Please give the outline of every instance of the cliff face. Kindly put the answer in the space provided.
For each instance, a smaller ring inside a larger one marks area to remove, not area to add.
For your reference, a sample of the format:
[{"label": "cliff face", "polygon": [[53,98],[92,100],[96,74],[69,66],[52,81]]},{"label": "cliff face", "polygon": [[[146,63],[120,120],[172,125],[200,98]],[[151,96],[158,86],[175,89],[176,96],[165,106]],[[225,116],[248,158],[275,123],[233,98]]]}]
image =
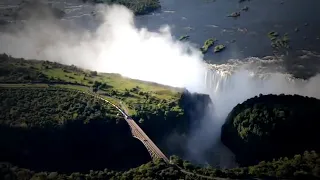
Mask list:
[{"label": "cliff face", "polygon": [[186,113],[186,117],[188,120],[188,124],[191,125],[199,123],[200,122],[196,122],[192,120],[194,119],[203,119],[201,118],[205,115],[205,111],[209,104],[213,104],[212,103],[210,96],[206,94],[192,93],[185,89],[179,101],[180,106],[183,108]]},{"label": "cliff face", "polygon": [[172,122],[176,123],[171,127],[176,127],[166,134],[166,138],[164,138],[157,143],[160,144],[168,155],[178,155],[181,157],[187,157],[189,152],[187,151],[188,147],[188,142],[191,135],[195,128],[200,126],[200,122],[204,117],[206,115],[206,111],[209,105],[212,103],[209,95],[196,93],[191,93],[186,90],[184,90],[179,100],[179,105],[184,111],[184,116],[178,119],[172,119]]},{"label": "cliff face", "polygon": [[[182,110],[183,114],[178,116],[174,113],[170,115],[150,115],[146,121],[146,122],[141,124],[137,122],[146,133],[155,143],[167,156],[171,155],[175,155],[184,156],[186,148],[187,139],[192,129],[198,125],[205,114],[206,107],[211,103],[212,103],[209,95],[202,94],[196,93],[191,93],[185,89],[182,93],[177,103]],[[138,122],[139,117],[133,118]]]}]

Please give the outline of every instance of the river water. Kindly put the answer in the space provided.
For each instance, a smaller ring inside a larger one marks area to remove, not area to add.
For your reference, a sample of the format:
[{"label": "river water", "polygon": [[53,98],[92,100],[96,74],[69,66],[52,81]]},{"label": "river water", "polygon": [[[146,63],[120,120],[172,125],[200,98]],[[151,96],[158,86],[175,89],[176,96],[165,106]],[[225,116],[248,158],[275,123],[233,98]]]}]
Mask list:
[{"label": "river water", "polygon": [[[297,71],[303,71],[302,76],[310,77],[320,71],[320,62],[319,60],[320,54],[315,52],[320,52],[320,15],[320,1],[316,0],[248,0],[241,3],[235,0],[160,0],[162,8],[158,11],[147,15],[135,17],[135,25],[140,28],[145,27],[152,31],[158,31],[161,26],[169,25],[171,29],[172,35],[178,38],[183,35],[190,35],[189,42],[200,48],[208,38],[217,38],[217,44],[222,44],[227,47],[223,52],[215,53],[211,49],[204,55],[204,59],[209,63],[218,64],[223,64],[227,62],[231,59],[238,59],[243,60],[249,57],[261,57],[273,55],[273,50],[271,47],[271,42],[267,35],[271,31],[275,31],[281,34],[288,33],[290,40],[290,60],[284,64],[285,73],[298,74]],[[63,18],[64,21],[71,21],[87,29],[94,30],[99,24],[94,15],[95,7],[90,4],[84,4],[79,0],[47,0],[48,4],[63,10],[67,13]],[[13,22],[10,13],[13,9],[17,9],[23,0],[2,0],[0,3],[0,24],[6,22]],[[239,18],[226,17],[231,13],[237,11],[241,13]],[[241,11],[245,6],[249,7],[248,11]]]},{"label": "river water", "polygon": [[[178,37],[185,34],[190,35],[190,40],[195,43],[202,45],[205,40],[211,37],[217,38],[218,43],[228,45],[226,52],[215,54],[210,51],[206,54],[205,58],[217,63],[232,58],[243,58],[251,56],[263,56],[272,54],[272,49],[270,45],[270,41],[266,34],[270,31],[276,31],[280,33],[289,33],[289,36],[292,41],[292,46],[294,50],[302,49],[315,50],[319,49],[320,39],[320,26],[319,22],[320,8],[320,1],[316,0],[289,0],[285,1],[277,0],[255,0],[238,3],[238,0],[217,0],[213,1],[207,0],[162,0],[162,9],[159,13],[155,13],[151,15],[137,17],[137,25],[144,26],[155,30],[164,24],[169,24],[172,28],[173,34]],[[226,16],[236,11],[241,11],[241,16],[235,19]],[[250,9],[246,12],[240,10],[246,5]],[[295,28],[299,28],[300,32],[295,32]],[[237,41],[234,43],[229,43],[233,40]],[[304,25],[308,22],[308,26]]]},{"label": "river water", "polygon": [[[288,33],[290,38],[293,51],[304,49],[311,51],[318,51],[320,47],[320,19],[320,1],[316,0],[251,0],[240,3],[236,0],[160,0],[162,8],[158,11],[149,15],[139,16],[134,19],[137,27],[146,27],[150,30],[157,31],[162,25],[170,25],[172,34],[178,38],[183,35],[189,35],[191,42],[197,44],[200,48],[207,38],[215,38],[219,41],[217,43],[226,45],[226,51],[219,53],[214,53],[210,49],[204,58],[212,63],[222,63],[229,59],[241,59],[252,56],[257,57],[272,55],[272,50],[267,33],[271,31],[276,31],[280,33]],[[94,7],[88,3],[84,5],[78,0],[47,0],[51,5],[64,10],[67,13],[64,19],[74,21],[81,25],[90,29],[96,26],[91,12],[94,11]],[[14,9],[23,0],[2,0],[0,3],[0,9],[2,10],[10,8]],[[240,17],[236,18],[226,16],[237,11],[241,12]],[[250,7],[248,11],[241,11],[244,6]],[[11,17],[1,16],[2,19],[7,19]],[[294,32],[297,27],[299,32]]]}]

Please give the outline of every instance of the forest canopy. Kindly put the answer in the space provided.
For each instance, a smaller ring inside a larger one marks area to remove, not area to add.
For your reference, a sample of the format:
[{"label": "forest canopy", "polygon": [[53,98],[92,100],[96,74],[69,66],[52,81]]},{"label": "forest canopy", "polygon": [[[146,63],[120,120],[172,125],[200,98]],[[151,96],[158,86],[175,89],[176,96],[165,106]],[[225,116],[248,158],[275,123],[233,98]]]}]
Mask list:
[{"label": "forest canopy", "polygon": [[121,118],[116,116],[117,110],[110,105],[102,102],[101,100],[89,95],[86,95],[78,91],[64,89],[48,88],[0,88],[0,123],[12,126],[27,127],[42,127],[62,125],[69,121],[80,120],[85,123],[87,123],[92,120],[105,119],[119,119]]},{"label": "forest canopy", "polygon": [[[150,162],[142,165],[136,168],[131,169],[127,171],[114,171],[107,169],[96,171],[92,170],[86,173],[75,172],[70,174],[55,172],[36,172],[14,166],[7,163],[0,163],[0,179],[7,180],[13,179],[18,180],[32,179],[33,180],[38,179],[45,180],[49,179],[74,180],[84,179],[88,180],[105,179],[115,180],[119,179],[128,180],[148,179],[171,180],[183,179],[188,180],[195,180],[206,179],[202,176],[213,177],[240,179],[253,179],[257,178],[268,179],[276,179],[280,178],[293,179],[302,179],[315,180],[320,178],[320,170],[319,165],[320,159],[319,155],[313,151],[311,152],[305,152],[300,155],[296,155],[291,158],[280,158],[280,159],[267,162],[263,161],[257,165],[246,167],[220,170],[210,167],[201,167],[193,165],[189,162],[183,160],[176,156],[169,157],[173,164],[167,164],[163,161],[159,160],[154,162]],[[186,169],[183,173],[180,168]]]},{"label": "forest canopy", "polygon": [[277,158],[301,153],[307,150],[314,150],[319,151],[320,123],[318,116],[320,109],[320,100],[313,98],[296,95],[262,95],[249,99],[233,108],[233,109],[229,114],[225,123],[222,128],[222,142],[231,149],[236,155],[237,160],[244,165],[253,164],[263,160],[272,160],[272,158]]}]

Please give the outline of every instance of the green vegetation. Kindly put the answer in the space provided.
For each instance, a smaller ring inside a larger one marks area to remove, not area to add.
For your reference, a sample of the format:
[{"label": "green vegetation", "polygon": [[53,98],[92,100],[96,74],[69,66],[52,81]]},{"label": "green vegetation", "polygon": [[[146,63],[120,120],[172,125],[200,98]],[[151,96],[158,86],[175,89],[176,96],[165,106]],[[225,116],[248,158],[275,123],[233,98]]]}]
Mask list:
[{"label": "green vegetation", "polygon": [[116,116],[117,110],[110,105],[102,102],[102,100],[94,98],[93,96],[89,96],[77,91],[71,91],[66,89],[54,88],[5,88],[0,90],[0,124],[5,124],[11,126],[26,127],[40,127],[57,126],[65,124],[67,120],[81,119],[82,121],[87,123],[91,120],[108,118],[109,119],[119,119],[121,118]]},{"label": "green vegetation", "polygon": [[223,45],[218,45],[214,47],[214,53],[216,53],[220,52],[225,49],[225,46]]},{"label": "green vegetation", "polygon": [[227,146],[235,153],[237,161],[243,165],[254,164],[263,160],[272,160],[272,158],[277,158],[301,153],[307,150],[313,150],[320,151],[318,137],[320,137],[320,122],[317,117],[318,113],[320,110],[320,100],[313,98],[304,97],[296,95],[285,95],[262,95],[249,99],[233,108],[233,109],[228,116],[226,122],[222,128],[222,141]]},{"label": "green vegetation", "polygon": [[[200,49],[204,55],[208,50],[209,48],[213,46],[216,40],[217,39],[215,39],[209,38],[211,39],[207,39],[204,44]],[[217,53],[225,49],[225,46],[223,45],[218,45],[216,46],[215,46],[213,50],[215,54],[216,53]]]},{"label": "green vegetation", "polygon": [[275,39],[280,35],[276,32],[272,31],[268,33],[268,37],[273,41],[273,40],[277,40]]},{"label": "green vegetation", "polygon": [[[93,168],[98,170],[103,168],[124,169],[135,167],[150,160],[150,156],[140,142],[132,137],[128,126],[116,110],[101,100],[79,92],[96,93],[101,97],[110,101],[127,111],[148,135],[164,152],[168,152],[169,144],[159,144],[174,132],[184,137],[189,133],[192,113],[197,113],[200,120],[204,110],[211,99],[205,95],[191,94],[186,91],[153,83],[124,78],[117,74],[100,73],[81,69],[74,66],[70,66],[44,61],[18,59],[2,54],[0,58],[0,90],[1,104],[0,142],[5,148],[0,148],[0,160],[7,161],[35,170],[57,170],[65,172],[82,171]],[[77,158],[84,163],[72,160]],[[18,160],[20,156],[24,160]],[[126,152],[130,148],[130,153]],[[174,152],[179,153],[179,149]],[[198,123],[193,121],[194,125]]]},{"label": "green vegetation", "polygon": [[209,39],[207,39],[204,44],[200,49],[201,50],[204,55],[212,45],[213,46],[215,41],[217,40],[211,38]]},{"label": "green vegetation", "polygon": [[[13,58],[4,54],[0,56],[0,85],[8,87],[11,86],[30,86],[30,82],[34,86],[43,86],[43,84],[50,84],[51,86],[69,88],[84,91],[91,91],[96,92],[104,98],[113,102],[128,110],[128,113],[134,118],[138,120],[143,118],[144,122],[143,125],[149,126],[157,127],[156,131],[161,131],[161,127],[166,128],[167,123],[180,123],[182,122],[188,124],[187,121],[179,121],[179,119],[187,119],[189,115],[184,113],[187,109],[183,109],[182,99],[184,98],[182,89],[179,89],[153,83],[125,78],[118,74],[98,73],[94,71],[83,70],[74,66],[68,66],[57,63],[46,61],[28,60]],[[122,102],[121,106],[118,102]],[[169,121],[171,119],[174,121]]]},{"label": "green vegetation", "polygon": [[[273,160],[268,162],[262,161],[258,164],[253,166],[243,167],[238,168],[221,170],[208,167],[209,168],[196,168],[192,171],[200,174],[204,174],[208,176],[240,179],[247,179],[258,178],[267,179],[269,178],[274,179],[278,178],[301,179],[318,179],[320,176],[320,170],[319,166],[320,160],[319,154],[313,151],[309,152],[305,151],[302,155],[296,155],[292,158],[281,158],[277,160]],[[191,168],[185,167],[186,169],[191,170],[192,166]]]},{"label": "green vegetation", "polygon": [[[96,169],[111,168],[116,169],[131,168],[147,162],[150,158],[143,146],[130,135],[129,127],[123,119],[123,117],[116,115],[119,113],[115,108],[99,99],[87,94],[72,89],[52,87],[38,87],[30,87],[0,88],[0,100],[1,105],[0,120],[0,143],[2,148],[0,150],[0,157],[1,161],[9,161],[18,165],[40,171],[45,170],[56,170],[64,172],[82,171],[86,171],[92,168]],[[121,157],[125,159],[127,163],[121,163]],[[133,152],[125,152],[130,148]]]},{"label": "green vegetation", "polygon": [[[177,102],[181,96],[181,89],[176,89],[158,84],[125,78],[118,74],[97,73],[96,71],[90,71],[81,69],[74,66],[68,66],[57,63],[53,63],[48,61],[38,61],[34,60],[26,61],[23,59],[15,59],[4,54],[0,56],[0,83],[40,83],[61,84],[70,85],[70,87],[81,90],[88,89],[95,90],[99,93],[106,96],[111,96],[119,101],[123,101],[128,107],[130,114],[135,115],[137,110],[139,110],[141,105],[148,106],[152,103],[153,108],[157,108],[159,103],[162,105],[168,106],[172,102]],[[180,109],[176,107],[175,109]]]},{"label": "green vegetation", "polygon": [[[174,180],[179,179],[191,180],[198,179],[205,179],[198,176],[204,176],[226,178],[246,179],[261,178],[266,179],[273,178],[271,179],[279,178],[302,179],[316,179],[320,177],[320,170],[319,165],[320,159],[318,154],[313,151],[311,152],[306,152],[302,155],[296,155],[292,158],[282,158],[268,162],[262,161],[258,165],[240,168],[220,170],[209,167],[199,167],[192,165],[189,161],[184,161],[176,156],[172,156],[170,159],[173,164],[167,164],[160,160],[155,162],[150,162],[128,171],[114,171],[107,169],[99,171],[91,171],[87,173],[82,173],[76,172],[67,174],[55,172],[36,172],[20,168],[7,163],[0,164],[0,178],[6,180],[17,179],[15,180],[36,179],[67,179],[71,180],[84,179],[90,180],[101,179],[122,179],[126,180],[137,179],[164,179],[162,180],[170,179]],[[176,165],[186,170],[189,173],[182,172]]]},{"label": "green vegetation", "polygon": [[281,38],[277,32],[272,31],[268,33],[268,36],[271,41],[272,41],[271,45],[273,49],[278,51],[284,49],[289,49],[290,47],[289,43],[290,41],[290,40],[287,33],[285,33]]},{"label": "green vegetation", "polygon": [[295,155],[293,158],[280,158],[277,160],[273,159],[272,161],[261,161],[259,164],[252,166],[221,170],[210,167],[199,167],[192,165],[189,161],[184,161],[175,156],[170,158],[173,163],[183,168],[192,173],[204,175],[212,177],[228,178],[241,179],[246,179],[261,178],[266,179],[270,178],[273,179],[278,178],[301,179],[316,179],[320,177],[320,170],[319,166],[320,160],[319,154],[314,151],[307,151],[302,154]]},{"label": "green vegetation", "polygon": [[[95,94],[116,104],[129,113],[154,142],[167,154],[179,153],[179,150],[171,151],[169,145],[163,143],[173,132],[183,137],[188,137],[191,125],[198,126],[200,122],[193,119],[201,119],[207,106],[212,102],[208,95],[192,94],[185,90],[168,87],[156,84],[125,78],[117,74],[100,73],[81,69],[77,67],[44,61],[26,60],[13,58],[4,54],[0,56],[0,145],[0,161],[9,163],[29,169],[18,168],[6,163],[0,163],[0,178],[5,180],[14,179],[18,180],[31,179],[136,179],[199,179],[203,176],[244,179],[257,178],[287,178],[318,179],[320,172],[319,166],[318,143],[320,121],[317,121],[317,114],[320,110],[320,100],[300,96],[274,95],[268,95],[251,98],[235,107],[230,113],[222,129],[222,142],[235,153],[237,160],[243,166],[235,169],[217,169],[210,167],[198,167],[175,156],[170,157],[173,164],[166,164],[162,161],[150,162],[150,156],[142,143],[132,137],[128,126],[117,110],[101,99],[93,96]],[[213,45],[215,40],[209,38],[203,46],[207,49]],[[269,35],[277,36],[274,32]]]},{"label": "green vegetation", "polygon": [[135,15],[142,15],[147,14],[156,10],[160,8],[161,6],[159,0],[138,0],[134,1],[130,0],[92,0],[96,3],[101,3],[116,4],[120,4],[125,6],[133,11]]},{"label": "green vegetation", "polygon": [[183,35],[185,36],[181,36],[179,39],[180,41],[187,40],[188,40],[190,36],[188,35]]}]

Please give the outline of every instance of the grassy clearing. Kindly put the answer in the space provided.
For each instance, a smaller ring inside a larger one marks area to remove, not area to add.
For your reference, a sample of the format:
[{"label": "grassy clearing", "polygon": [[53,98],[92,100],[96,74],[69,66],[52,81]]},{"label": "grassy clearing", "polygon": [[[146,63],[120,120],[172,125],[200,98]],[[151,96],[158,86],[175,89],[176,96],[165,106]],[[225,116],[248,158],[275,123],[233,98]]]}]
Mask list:
[{"label": "grassy clearing", "polygon": [[83,91],[83,92],[90,91],[90,88],[85,86],[73,85],[55,84],[57,85],[52,85],[53,87],[64,88],[76,90]]},{"label": "grassy clearing", "polygon": [[[122,101],[130,111],[128,112],[136,113],[136,107],[140,105],[145,105],[145,103],[159,103],[177,101],[181,95],[182,89],[170,87],[154,83],[126,78],[118,74],[104,73],[99,73],[78,68],[74,66],[68,66],[57,63],[46,61],[26,60],[13,58],[6,55],[0,55],[0,79],[0,83],[5,86],[45,86],[49,83],[54,86],[79,90],[84,91],[92,91],[94,87],[97,89],[99,94],[104,95],[104,97],[112,98],[113,102],[118,101]],[[5,84],[12,83],[9,85]]]},{"label": "grassy clearing", "polygon": [[107,85],[112,87],[112,89],[116,89],[116,90],[124,92],[124,91],[129,90],[135,88],[139,89],[139,91],[147,92],[161,99],[166,99],[175,96],[181,89],[174,88],[154,83],[131,79],[120,76],[122,75],[116,74],[112,74],[102,73],[92,79],[95,81],[100,81],[107,84]]},{"label": "grassy clearing", "polygon": [[41,87],[45,88],[49,87],[48,84],[1,84],[0,82],[0,87],[7,88],[14,88],[29,87]]}]

